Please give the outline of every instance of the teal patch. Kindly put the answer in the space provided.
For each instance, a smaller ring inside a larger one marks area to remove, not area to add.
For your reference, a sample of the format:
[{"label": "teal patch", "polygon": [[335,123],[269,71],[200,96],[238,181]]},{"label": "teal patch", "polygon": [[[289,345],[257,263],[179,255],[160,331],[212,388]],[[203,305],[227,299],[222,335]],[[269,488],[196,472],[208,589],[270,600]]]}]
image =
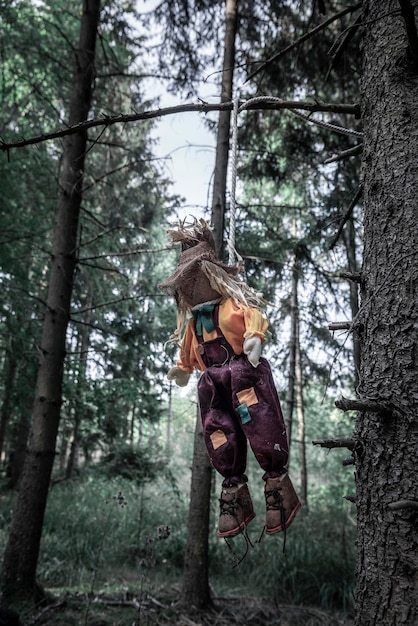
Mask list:
[{"label": "teal patch", "polygon": [[248,408],[246,404],[244,404],[246,403],[242,404],[237,407],[237,411],[241,418],[241,423],[245,424],[251,421],[251,416]]}]

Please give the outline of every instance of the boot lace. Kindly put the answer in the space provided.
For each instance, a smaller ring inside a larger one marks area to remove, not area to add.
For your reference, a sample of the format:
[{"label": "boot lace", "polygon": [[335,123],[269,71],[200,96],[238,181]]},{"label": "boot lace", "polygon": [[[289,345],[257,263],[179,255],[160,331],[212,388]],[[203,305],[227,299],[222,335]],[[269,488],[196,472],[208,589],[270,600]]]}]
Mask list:
[{"label": "boot lace", "polygon": [[280,511],[281,519],[283,527],[283,553],[285,552],[286,538],[286,519],[285,515],[286,513],[284,505],[284,500],[280,488],[274,487],[272,490],[266,491],[265,495],[266,497],[266,510],[276,510]]}]

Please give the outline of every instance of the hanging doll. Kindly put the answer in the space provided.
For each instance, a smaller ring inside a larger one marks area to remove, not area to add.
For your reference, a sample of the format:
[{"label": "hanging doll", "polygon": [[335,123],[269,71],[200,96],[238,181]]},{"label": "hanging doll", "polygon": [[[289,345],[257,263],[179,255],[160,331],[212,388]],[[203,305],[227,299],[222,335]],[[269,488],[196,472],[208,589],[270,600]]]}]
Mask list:
[{"label": "hanging doll", "polygon": [[[260,354],[268,325],[259,309],[262,299],[237,277],[240,267],[223,264],[216,256],[210,227],[203,219],[192,224],[181,223],[176,230],[168,231],[174,242],[181,242],[181,252],[177,268],[169,278],[159,285],[160,289],[175,297],[177,305],[177,329],[170,341],[181,344],[178,364],[169,370],[167,377],[181,387],[186,386],[195,368],[203,372],[198,383],[198,396],[205,443],[212,465],[223,476],[218,533],[219,537],[232,537],[242,532],[255,515],[245,473],[247,461],[247,441],[264,473],[266,506],[265,530],[268,535],[284,530],[290,524],[301,505],[287,472],[288,444],[282,412],[269,364]],[[181,340],[187,314],[191,315]]]}]

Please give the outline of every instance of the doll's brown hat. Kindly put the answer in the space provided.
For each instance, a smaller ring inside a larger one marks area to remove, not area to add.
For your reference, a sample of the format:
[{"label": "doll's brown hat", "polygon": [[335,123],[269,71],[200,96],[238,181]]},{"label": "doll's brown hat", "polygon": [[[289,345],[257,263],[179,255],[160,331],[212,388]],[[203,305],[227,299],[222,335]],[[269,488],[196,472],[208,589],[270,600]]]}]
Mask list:
[{"label": "doll's brown hat", "polygon": [[210,227],[204,220],[196,221],[188,226],[181,222],[176,230],[168,231],[174,242],[181,242],[182,249],[176,269],[171,276],[157,286],[167,294],[176,296],[177,301],[184,301],[191,306],[219,298],[223,291],[218,288],[219,276],[225,273],[230,276],[236,276],[240,268],[236,266],[226,265],[216,257],[214,242]]}]

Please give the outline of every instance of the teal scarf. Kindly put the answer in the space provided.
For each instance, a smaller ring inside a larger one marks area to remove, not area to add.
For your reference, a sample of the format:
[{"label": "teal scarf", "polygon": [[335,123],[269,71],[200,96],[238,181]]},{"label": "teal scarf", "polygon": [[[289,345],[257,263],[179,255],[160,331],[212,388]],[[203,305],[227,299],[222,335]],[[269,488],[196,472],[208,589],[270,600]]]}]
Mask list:
[{"label": "teal scarf", "polygon": [[203,326],[208,333],[209,333],[216,329],[211,314],[215,308],[216,304],[211,303],[207,303],[202,305],[197,309],[192,309],[192,314],[196,322],[196,331],[199,337],[203,335]]}]

